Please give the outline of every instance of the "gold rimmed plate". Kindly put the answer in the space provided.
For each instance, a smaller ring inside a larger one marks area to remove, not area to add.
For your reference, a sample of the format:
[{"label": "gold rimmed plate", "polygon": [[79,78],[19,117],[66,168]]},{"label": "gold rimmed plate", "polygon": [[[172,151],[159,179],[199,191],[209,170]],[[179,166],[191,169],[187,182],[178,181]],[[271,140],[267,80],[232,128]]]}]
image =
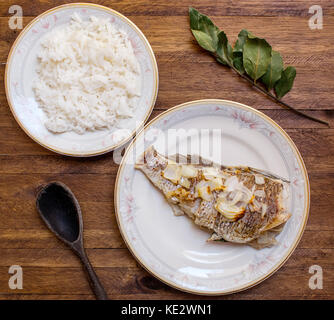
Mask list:
[{"label": "gold rimmed plate", "polygon": [[[259,283],[277,271],[293,252],[302,236],[308,218],[310,193],[307,172],[300,154],[290,137],[271,119],[262,113],[248,106],[231,101],[210,99],[190,102],[172,108],[153,119],[136,137],[127,148],[118,172],[114,196],[117,221],[124,240],[132,254],[146,270],[165,283],[177,289],[192,293],[206,295],[218,295],[231,293],[246,289]],[[162,195],[134,165],[135,161],[149,145],[153,145],[161,153],[171,155],[189,149],[189,142],[193,153],[226,165],[245,165],[269,171],[290,181],[290,191],[288,208],[292,215],[277,238],[278,244],[272,247],[257,250],[249,246],[221,242],[217,243],[207,242],[208,233],[200,229],[184,216],[174,216],[171,208]],[[217,133],[220,140],[212,139]],[[210,144],[213,148],[205,148]]]},{"label": "gold rimmed plate", "polygon": [[[16,120],[23,130],[34,140],[46,148],[58,153],[73,156],[91,156],[105,153],[114,149],[129,141],[150,116],[156,100],[158,89],[158,72],[156,60],[152,49],[146,38],[136,25],[123,15],[109,8],[99,5],[84,3],[74,3],[61,6],[48,10],[31,21],[20,34],[14,43],[8,57],[5,75],[5,83],[7,99],[11,110]],[[67,132],[59,134],[54,134],[47,130],[44,124],[46,117],[44,113],[38,106],[32,89],[32,85],[36,75],[37,54],[40,49],[42,39],[53,29],[64,26],[70,22],[71,16],[75,13],[79,13],[82,19],[87,20],[92,16],[109,19],[116,28],[126,32],[130,40],[141,69],[141,94],[133,118],[125,120],[121,128],[115,128],[111,130],[101,130],[93,132],[87,132],[81,135],[74,132]]]}]

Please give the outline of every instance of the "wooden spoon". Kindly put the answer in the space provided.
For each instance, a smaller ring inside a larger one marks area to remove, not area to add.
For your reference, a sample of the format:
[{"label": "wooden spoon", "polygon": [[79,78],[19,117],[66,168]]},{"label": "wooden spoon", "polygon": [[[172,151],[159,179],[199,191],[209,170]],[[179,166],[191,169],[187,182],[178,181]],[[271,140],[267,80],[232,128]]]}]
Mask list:
[{"label": "wooden spoon", "polygon": [[64,184],[60,182],[53,182],[43,186],[41,186],[37,196],[36,203],[37,209],[41,217],[49,229],[61,240],[66,244],[75,252],[82,262],[88,277],[90,285],[97,299],[102,300],[107,300],[108,297],[95,272],[91,264],[90,263],[83,246],[83,223],[81,210],[78,202],[71,190]]}]

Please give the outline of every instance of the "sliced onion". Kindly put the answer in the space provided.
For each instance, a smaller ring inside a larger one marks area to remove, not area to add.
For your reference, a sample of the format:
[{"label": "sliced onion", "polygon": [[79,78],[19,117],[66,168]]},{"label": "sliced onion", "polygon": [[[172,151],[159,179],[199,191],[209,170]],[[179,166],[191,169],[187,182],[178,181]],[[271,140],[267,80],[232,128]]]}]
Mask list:
[{"label": "sliced onion", "polygon": [[252,191],[247,188],[248,187],[243,186],[243,184],[240,185],[238,190],[240,190],[243,194],[244,196],[243,201],[248,203],[252,197],[253,195]]},{"label": "sliced onion", "polygon": [[239,191],[238,189],[235,193],[235,194],[233,198],[229,203],[230,206],[234,206],[237,202],[240,202],[243,198],[243,192]]},{"label": "sliced onion", "polygon": [[245,208],[243,207],[238,207],[234,205],[231,206],[231,205],[223,201],[218,201],[215,207],[217,211],[221,213],[224,217],[230,220],[235,221],[241,217],[245,212]]}]

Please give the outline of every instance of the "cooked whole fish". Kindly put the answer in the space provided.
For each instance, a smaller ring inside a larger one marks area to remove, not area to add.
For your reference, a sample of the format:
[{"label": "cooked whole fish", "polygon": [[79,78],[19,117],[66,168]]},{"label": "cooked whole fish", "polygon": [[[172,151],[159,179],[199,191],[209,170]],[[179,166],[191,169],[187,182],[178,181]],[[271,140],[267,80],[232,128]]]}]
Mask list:
[{"label": "cooked whole fish", "polygon": [[288,196],[289,181],[264,171],[247,167],[233,167],[220,165],[197,156],[185,156],[177,155],[167,158],[159,154],[152,145],[145,151],[136,164],[136,168],[142,171],[155,186],[163,193],[173,210],[175,215],[186,215],[193,220],[196,225],[205,229],[211,233],[210,241],[224,241],[249,244],[256,248],[261,248],[276,244],[275,236],[280,232],[285,222],[290,218],[291,214],[287,212],[286,207]]}]

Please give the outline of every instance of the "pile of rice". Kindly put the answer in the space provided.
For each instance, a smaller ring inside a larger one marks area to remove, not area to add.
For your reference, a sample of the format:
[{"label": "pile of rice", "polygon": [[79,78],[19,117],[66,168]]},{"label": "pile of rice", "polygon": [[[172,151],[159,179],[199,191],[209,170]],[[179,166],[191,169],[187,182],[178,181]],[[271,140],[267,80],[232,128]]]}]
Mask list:
[{"label": "pile of rice", "polygon": [[44,111],[47,117],[45,124],[46,128],[52,132],[57,133],[73,131],[79,134],[102,129],[110,129],[118,125],[121,119],[132,117],[141,92],[140,75],[140,66],[135,56],[133,48],[125,32],[118,30],[106,19],[98,19],[92,16],[89,21],[83,21],[78,14],[73,14],[71,23],[67,26],[53,30],[42,42],[42,49],[38,56],[37,71],[38,77],[32,86],[39,105]]}]

